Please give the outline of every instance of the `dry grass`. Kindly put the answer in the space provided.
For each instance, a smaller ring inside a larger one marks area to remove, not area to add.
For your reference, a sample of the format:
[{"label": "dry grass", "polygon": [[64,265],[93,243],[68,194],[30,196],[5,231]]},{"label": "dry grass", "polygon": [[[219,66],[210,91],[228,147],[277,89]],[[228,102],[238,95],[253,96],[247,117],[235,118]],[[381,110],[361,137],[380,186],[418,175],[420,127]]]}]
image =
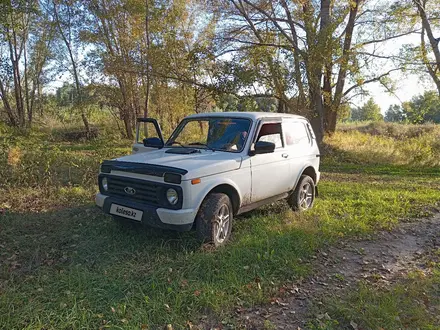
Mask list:
[{"label": "dry grass", "polygon": [[327,152],[330,159],[340,162],[363,164],[385,164],[419,166],[438,166],[440,163],[440,126],[431,124],[427,125],[409,125],[386,123],[374,123],[362,126],[356,124],[352,126],[347,125],[343,125],[339,131],[325,141],[328,147]]}]

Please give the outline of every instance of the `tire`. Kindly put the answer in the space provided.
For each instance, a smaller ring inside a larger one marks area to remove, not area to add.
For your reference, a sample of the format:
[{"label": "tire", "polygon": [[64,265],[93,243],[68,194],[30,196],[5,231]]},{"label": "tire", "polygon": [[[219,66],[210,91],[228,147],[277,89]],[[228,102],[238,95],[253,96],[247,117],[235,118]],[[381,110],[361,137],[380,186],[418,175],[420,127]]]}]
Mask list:
[{"label": "tire", "polygon": [[302,175],[293,193],[289,196],[287,200],[290,207],[295,211],[301,212],[310,209],[313,205],[315,198],[315,186],[314,182],[312,178],[306,175]]},{"label": "tire", "polygon": [[229,240],[231,233],[233,216],[231,200],[226,194],[220,193],[211,193],[206,197],[201,206],[196,219],[196,229],[198,238],[203,242],[211,244],[218,248],[223,245]]}]

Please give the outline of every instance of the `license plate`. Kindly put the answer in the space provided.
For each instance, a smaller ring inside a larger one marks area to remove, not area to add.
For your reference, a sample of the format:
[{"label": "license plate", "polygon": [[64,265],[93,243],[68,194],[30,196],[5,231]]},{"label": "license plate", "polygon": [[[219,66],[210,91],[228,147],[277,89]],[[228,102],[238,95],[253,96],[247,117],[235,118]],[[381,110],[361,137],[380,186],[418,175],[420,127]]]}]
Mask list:
[{"label": "license plate", "polygon": [[112,204],[110,210],[110,214],[111,214],[127,218],[138,221],[141,221],[143,213],[143,212],[138,210],[119,205],[115,204]]}]

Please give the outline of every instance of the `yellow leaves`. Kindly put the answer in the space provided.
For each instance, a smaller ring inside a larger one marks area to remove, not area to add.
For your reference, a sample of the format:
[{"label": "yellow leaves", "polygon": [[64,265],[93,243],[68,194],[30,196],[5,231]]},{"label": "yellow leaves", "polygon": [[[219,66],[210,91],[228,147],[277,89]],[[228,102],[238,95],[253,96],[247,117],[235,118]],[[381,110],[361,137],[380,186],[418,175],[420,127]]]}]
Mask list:
[{"label": "yellow leaves", "polygon": [[362,85],[364,83],[365,79],[361,78],[359,78],[356,80],[356,84],[358,85]]},{"label": "yellow leaves", "polygon": [[10,149],[8,153],[8,157],[7,161],[8,165],[15,167],[19,164],[22,157],[22,152],[20,148],[18,147],[14,147]]}]

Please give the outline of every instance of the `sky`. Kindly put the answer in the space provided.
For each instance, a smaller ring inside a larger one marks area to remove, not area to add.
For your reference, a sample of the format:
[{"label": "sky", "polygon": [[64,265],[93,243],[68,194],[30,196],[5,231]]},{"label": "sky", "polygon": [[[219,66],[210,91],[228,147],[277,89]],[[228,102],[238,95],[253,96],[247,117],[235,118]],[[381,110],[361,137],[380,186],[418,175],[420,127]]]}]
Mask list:
[{"label": "sky", "polygon": [[[360,106],[364,103],[371,97],[373,97],[374,101],[381,107],[382,113],[385,113],[389,106],[395,104],[400,104],[403,102],[409,101],[416,95],[422,94],[426,91],[436,89],[431,79],[431,78],[427,72],[422,75],[411,74],[406,72],[397,71],[390,74],[390,77],[395,84],[396,88],[393,95],[386,91],[385,88],[378,83],[372,83],[364,88],[369,91],[370,95],[363,97],[359,97],[353,100],[354,105]],[[398,54],[402,46],[406,44],[411,44],[416,45],[420,44],[420,35],[418,34],[411,35],[392,40],[382,44],[376,49],[383,52],[393,54]],[[381,70],[377,73],[386,72],[394,67],[392,63],[388,62],[383,64],[385,65],[377,70]]]},{"label": "sky", "polygon": [[377,83],[372,84],[366,88],[370,92],[370,96],[360,97],[353,102],[358,106],[360,106],[364,103],[371,97],[373,97],[374,101],[380,106],[383,114],[388,109],[390,105],[397,104],[411,100],[412,97],[424,93],[425,91],[434,89],[434,85],[426,81],[421,81],[419,76],[412,74],[399,73],[392,75],[392,79],[396,82],[396,88],[395,95],[388,93],[384,88],[384,87]]}]

